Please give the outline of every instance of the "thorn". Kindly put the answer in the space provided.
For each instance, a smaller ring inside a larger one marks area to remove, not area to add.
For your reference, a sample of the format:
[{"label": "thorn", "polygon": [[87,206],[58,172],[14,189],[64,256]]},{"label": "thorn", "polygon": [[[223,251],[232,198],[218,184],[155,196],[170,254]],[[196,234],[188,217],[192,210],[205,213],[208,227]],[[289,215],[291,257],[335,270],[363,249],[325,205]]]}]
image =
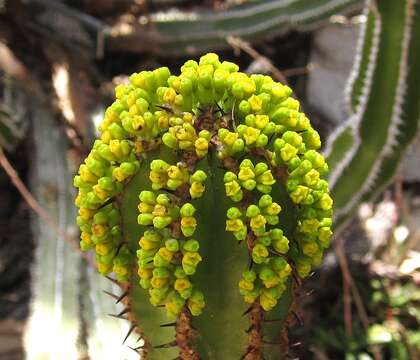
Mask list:
[{"label": "thorn", "polygon": [[99,210],[115,201],[115,197],[112,197],[110,198],[99,207],[98,210]]},{"label": "thorn", "polygon": [[104,293],[110,296],[116,300],[119,299],[119,296],[116,295],[108,291],[104,290],[103,291]]},{"label": "thorn", "polygon": [[161,324],[160,327],[169,327],[176,326],[176,322],[170,322],[172,323]]},{"label": "thorn", "polygon": [[241,315],[244,316],[251,312],[253,308],[253,305],[252,305]]},{"label": "thorn", "polygon": [[266,323],[270,323],[284,321],[284,319],[265,319],[262,321]]},{"label": "thorn", "polygon": [[116,314],[107,314],[110,316],[126,320],[129,320],[122,316],[130,311],[130,309],[128,308],[123,309],[120,313]]},{"label": "thorn", "polygon": [[171,113],[173,113],[173,109],[170,106],[166,105],[157,105],[155,106],[163,110],[167,111]]},{"label": "thorn", "polygon": [[173,342],[168,342],[170,343],[163,344],[156,346],[152,347],[155,349],[165,348],[169,348],[177,346],[177,342],[175,341],[171,341]]},{"label": "thorn", "polygon": [[247,349],[247,350],[245,354],[241,356],[240,360],[244,360],[248,354],[250,354],[253,350],[254,352],[255,348],[251,346]]},{"label": "thorn", "polygon": [[222,115],[223,117],[225,114],[225,113],[221,107],[218,102],[215,102],[216,106],[217,106],[218,110]]},{"label": "thorn", "polygon": [[129,348],[137,353],[139,353],[139,350],[144,348],[144,346],[142,345],[140,346],[139,346],[135,348],[134,348],[130,346],[128,346]]},{"label": "thorn", "polygon": [[290,347],[296,347],[301,345],[301,342],[297,342],[295,343],[290,345]]},{"label": "thorn", "polygon": [[117,300],[116,304],[120,303],[129,293],[129,290],[128,289],[124,291]]},{"label": "thorn", "polygon": [[311,296],[315,291],[315,289],[312,289],[306,293],[305,296]]},{"label": "thorn", "polygon": [[118,281],[117,280],[112,278],[108,275],[104,276],[113,283],[117,285],[120,285]]},{"label": "thorn", "polygon": [[254,323],[253,325],[252,323],[247,330],[244,331],[247,333],[247,334],[252,331],[255,327]]},{"label": "thorn", "polygon": [[280,345],[280,342],[274,341],[267,341],[263,340],[263,344],[266,345]]},{"label": "thorn", "polygon": [[125,342],[131,334],[136,327],[136,325],[134,324],[132,324],[129,329],[122,343],[123,346]]},{"label": "thorn", "polygon": [[298,321],[300,327],[301,326],[303,325],[303,321],[302,320],[299,316],[295,311],[291,311],[297,321]]}]

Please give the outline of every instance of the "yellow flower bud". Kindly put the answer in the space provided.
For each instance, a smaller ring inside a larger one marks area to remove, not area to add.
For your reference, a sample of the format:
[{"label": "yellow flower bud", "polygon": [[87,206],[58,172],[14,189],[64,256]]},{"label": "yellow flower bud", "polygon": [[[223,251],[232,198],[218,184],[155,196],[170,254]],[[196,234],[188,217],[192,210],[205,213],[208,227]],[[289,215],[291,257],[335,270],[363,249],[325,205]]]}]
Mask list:
[{"label": "yellow flower bud", "polygon": [[168,283],[168,278],[159,278],[153,277],[151,281],[151,283],[154,288],[160,288],[158,289],[165,287]]},{"label": "yellow flower bud", "polygon": [[181,222],[181,226],[184,227],[191,227],[195,228],[197,225],[196,218],[194,217],[182,217]]},{"label": "yellow flower bud", "polygon": [[88,220],[92,218],[95,213],[95,210],[93,210],[85,208],[80,208],[78,211],[79,214],[83,220]]},{"label": "yellow flower bud", "polygon": [[171,88],[167,88],[164,93],[163,98],[163,100],[167,103],[172,104],[174,101],[177,94],[176,94],[175,90]]},{"label": "yellow flower bud", "polygon": [[174,254],[165,247],[161,247],[158,252],[160,256],[168,262],[170,262],[172,259]]},{"label": "yellow flower bud", "polygon": [[106,255],[112,250],[113,246],[112,242],[106,242],[108,243],[98,244],[97,244],[95,248],[96,252],[97,253],[102,256]]},{"label": "yellow flower bud", "polygon": [[223,142],[229,146],[232,146],[234,142],[238,139],[239,135],[238,133],[234,132],[230,132],[223,138]]},{"label": "yellow flower bud", "polygon": [[159,242],[155,242],[149,241],[143,237],[141,237],[139,241],[139,244],[142,249],[146,250],[150,250],[158,248],[160,246]]},{"label": "yellow flower bud", "polygon": [[108,230],[107,226],[106,225],[98,224],[93,224],[92,227],[92,232],[95,236],[100,237],[104,236]]},{"label": "yellow flower bud", "polygon": [[179,279],[175,280],[174,287],[178,292],[181,292],[192,287],[192,285],[190,281],[186,278],[177,278]]},{"label": "yellow flower bud", "polygon": [[167,213],[167,209],[164,205],[156,204],[154,207],[152,214],[155,216],[165,216]]},{"label": "yellow flower bud", "polygon": [[247,167],[242,167],[239,172],[238,175],[239,180],[244,181],[248,180],[253,179],[255,178],[255,174],[253,170],[251,168]]},{"label": "yellow flower bud", "polygon": [[245,226],[242,220],[240,219],[229,219],[227,220],[226,221],[226,230],[228,231],[235,232],[241,230]]},{"label": "yellow flower bud", "polygon": [[256,216],[252,218],[251,217],[250,224],[251,228],[254,229],[258,229],[262,227],[266,224],[266,220],[264,216],[260,214]]},{"label": "yellow flower bud", "polygon": [[151,269],[143,268],[139,268],[138,270],[138,274],[141,279],[148,279],[152,278],[153,270]]},{"label": "yellow flower bud", "polygon": [[111,194],[107,191],[103,189],[98,185],[94,185],[96,186],[93,186],[93,190],[96,195],[99,199],[103,200],[107,199],[110,195]]},{"label": "yellow flower bud", "polygon": [[86,232],[82,232],[80,237],[83,242],[89,245],[92,244],[91,235],[91,234]]},{"label": "yellow flower bud", "polygon": [[242,289],[250,291],[253,290],[254,286],[255,285],[251,282],[244,279],[241,279],[239,282],[239,287]]},{"label": "yellow flower bud", "polygon": [[202,151],[204,150],[208,150],[208,141],[206,139],[202,138],[198,138],[195,142],[195,148]]}]

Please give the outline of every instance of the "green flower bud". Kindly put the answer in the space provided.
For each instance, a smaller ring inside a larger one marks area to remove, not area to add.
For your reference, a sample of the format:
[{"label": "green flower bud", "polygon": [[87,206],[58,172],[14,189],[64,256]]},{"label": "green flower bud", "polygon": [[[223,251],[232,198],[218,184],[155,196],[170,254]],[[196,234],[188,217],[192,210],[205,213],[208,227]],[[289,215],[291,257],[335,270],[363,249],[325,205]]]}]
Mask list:
[{"label": "green flower bud", "polygon": [[227,210],[227,217],[230,219],[236,219],[241,217],[242,216],[242,212],[236,207],[232,207]]},{"label": "green flower bud", "polygon": [[168,268],[164,267],[156,267],[153,271],[153,277],[160,278],[168,278],[170,276],[170,272],[169,272]]},{"label": "green flower bud", "polygon": [[153,258],[153,263],[155,267],[167,267],[169,264],[169,262],[158,253],[156,253]]},{"label": "green flower bud", "polygon": [[242,273],[242,277],[246,280],[250,282],[254,282],[256,279],[256,274],[254,270],[247,270]]},{"label": "green flower bud", "polygon": [[193,182],[198,182],[202,183],[207,180],[207,175],[204,171],[200,170],[196,170],[190,177],[190,183]]},{"label": "green flower bud", "polygon": [[161,205],[167,206],[171,206],[172,205],[172,201],[169,197],[168,195],[164,194],[159,194],[156,198],[156,202]]},{"label": "green flower bud", "polygon": [[257,238],[257,243],[261,244],[267,247],[271,245],[271,240],[270,236],[266,236],[268,235],[265,236],[261,236]]},{"label": "green flower bud", "polygon": [[260,210],[258,206],[251,204],[253,205],[249,205],[246,211],[246,215],[249,219],[250,218],[254,217],[260,214]]},{"label": "green flower bud", "polygon": [[190,203],[185,203],[181,208],[180,210],[181,216],[185,217],[189,217],[193,216],[196,211],[195,207]]},{"label": "green flower bud", "polygon": [[243,187],[248,190],[251,191],[255,188],[256,184],[257,184],[255,180],[250,179],[250,180],[243,181],[241,184],[242,186]]},{"label": "green flower bud", "polygon": [[256,141],[255,146],[260,148],[264,148],[268,143],[268,136],[264,134],[261,134],[257,137]]},{"label": "green flower bud", "polygon": [[172,252],[176,252],[179,251],[179,243],[177,239],[172,238],[165,240],[165,246],[168,250]]},{"label": "green flower bud", "polygon": [[196,229],[197,228],[193,227],[181,226],[181,230],[183,235],[186,237],[191,237],[194,233]]},{"label": "green flower bud", "polygon": [[260,270],[258,275],[260,279],[264,281],[269,280],[275,276],[276,276],[275,272],[270,268],[267,266],[263,266]]},{"label": "green flower bud", "polygon": [[139,214],[137,218],[137,221],[139,225],[143,225],[145,226],[152,225],[153,223],[154,218],[153,214],[147,213],[143,213],[145,214]]},{"label": "green flower bud", "polygon": [[236,153],[241,152],[244,150],[245,146],[245,144],[243,140],[241,139],[236,139],[232,145],[231,149],[232,153]]},{"label": "green flower bud", "polygon": [[168,168],[169,170],[170,165],[164,161],[159,159],[156,159],[151,162],[150,167],[151,170],[160,173],[167,172]]},{"label": "green flower bud", "polygon": [[288,252],[289,248],[289,240],[284,236],[280,237],[282,238],[273,238],[272,243],[273,248],[278,252],[282,254],[284,254]]},{"label": "green flower bud", "polygon": [[187,275],[184,270],[181,266],[177,266],[175,269],[174,274],[176,278],[183,278],[187,277]]},{"label": "green flower bud", "polygon": [[157,216],[153,218],[153,226],[158,229],[161,229],[169,225],[172,221],[172,217],[168,216]]},{"label": "green flower bud", "polygon": [[194,239],[189,239],[182,246],[185,251],[193,252],[197,252],[198,251],[200,246],[198,241]]}]

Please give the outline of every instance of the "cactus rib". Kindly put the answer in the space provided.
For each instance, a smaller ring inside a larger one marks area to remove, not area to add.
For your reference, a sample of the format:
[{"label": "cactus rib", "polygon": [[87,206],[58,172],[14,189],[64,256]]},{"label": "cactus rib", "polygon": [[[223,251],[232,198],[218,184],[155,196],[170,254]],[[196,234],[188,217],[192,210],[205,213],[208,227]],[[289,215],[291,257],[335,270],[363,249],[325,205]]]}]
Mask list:
[{"label": "cactus rib", "polygon": [[[351,101],[351,114],[349,120],[332,135],[326,150],[325,154],[331,161],[332,169],[329,177],[336,208],[335,216],[339,225],[358,203],[375,195],[390,181],[404,150],[414,137],[418,128],[419,108],[419,91],[413,81],[419,80],[417,74],[419,63],[417,59],[418,27],[416,20],[419,16],[419,2],[408,0],[392,6],[385,1],[369,1],[367,5],[369,10],[367,28],[365,34],[361,65],[356,64],[355,70],[360,74],[350,77]],[[349,140],[349,129],[351,129],[353,138]],[[352,187],[356,191],[348,191]]]},{"label": "cactus rib", "polygon": [[[296,289],[313,268],[319,265],[332,235],[332,203],[327,182],[321,177],[329,170],[325,160],[317,151],[322,145],[318,134],[311,126],[309,120],[301,111],[299,102],[291,97],[291,89],[263,75],[249,75],[239,72],[236,64],[221,61],[212,53],[201,57],[199,63],[190,59],[183,65],[179,76],[171,75],[167,67],[130,75],[130,84],[116,86],[116,100],[107,110],[100,128],[101,134],[73,181],[79,192],[75,202],[79,209],[78,224],[82,232],[80,246],[83,251],[94,249],[99,272],[106,275],[113,272],[130,294],[124,300],[126,307],[117,317],[125,315],[133,324],[128,333],[136,329],[143,337],[144,345],[139,349],[142,355],[152,359],[165,359],[178,356],[183,359],[208,359],[241,357],[245,359],[279,358],[284,350],[279,344],[284,337],[288,311],[296,302]],[[265,322],[272,317],[284,319],[277,327]],[[235,241],[225,235],[231,232]],[[266,344],[275,349],[268,352]]]}]

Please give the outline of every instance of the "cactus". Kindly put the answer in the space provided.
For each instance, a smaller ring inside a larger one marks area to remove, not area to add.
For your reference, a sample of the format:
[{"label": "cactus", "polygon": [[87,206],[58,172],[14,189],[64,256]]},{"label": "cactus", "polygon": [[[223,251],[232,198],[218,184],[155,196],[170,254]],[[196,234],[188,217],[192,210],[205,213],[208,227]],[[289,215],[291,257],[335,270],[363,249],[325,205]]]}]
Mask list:
[{"label": "cactus", "polygon": [[418,84],[420,80],[420,5],[418,1],[410,0],[391,2],[379,0],[367,1],[366,10],[367,21],[362,28],[359,43],[359,54],[356,59],[353,71],[350,77],[346,95],[347,104],[350,112],[349,119],[341,127],[337,128],[329,139],[325,152],[331,170],[329,176],[332,194],[335,201],[335,225],[343,225],[360,202],[370,200],[382,190],[392,179],[406,147],[415,137],[419,127],[420,91]]},{"label": "cactus", "polygon": [[318,0],[314,1],[300,0],[256,0],[242,2],[223,11],[186,11],[178,10],[168,14],[156,13],[151,15],[146,26],[139,27],[137,31],[119,33],[118,28],[108,33],[107,43],[111,49],[121,49],[125,51],[154,51],[166,54],[192,54],[229,48],[230,46],[225,39],[230,36],[238,36],[248,41],[254,42],[284,34],[291,30],[306,31],[317,27],[320,23],[328,21],[331,15],[341,12],[347,12],[360,6],[361,0]]},{"label": "cactus", "polygon": [[0,71],[0,141],[0,146],[8,151],[13,151],[24,137],[28,128],[27,113],[27,108],[25,104],[27,100],[24,92],[12,78]]},{"label": "cactus", "polygon": [[[78,357],[78,339],[81,322],[79,316],[79,285],[81,258],[76,249],[70,247],[62,238],[57,237],[57,232],[35,215],[31,220],[31,226],[37,245],[33,267],[31,312],[25,332],[24,341],[27,360],[55,359],[72,360]],[[68,191],[70,183],[70,172],[66,158],[66,143],[62,141],[61,134],[55,126],[54,118],[50,112],[37,103],[38,107],[30,106],[34,121],[33,133],[35,146],[34,155],[34,165],[31,171],[31,187],[40,204],[45,208],[61,227],[65,228],[74,223],[75,210],[72,203],[72,194]],[[47,323],[50,331],[49,336],[45,336],[44,330]],[[49,141],[45,142],[46,137]]]},{"label": "cactus", "polygon": [[220,62],[217,55],[210,53],[196,61],[188,60],[177,77],[164,67],[130,75],[130,85],[117,85],[115,102],[106,110],[99,137],[73,181],[79,192],[75,202],[79,210],[77,221],[81,231],[80,247],[84,251],[94,249],[98,271],[106,276],[112,272],[124,290],[125,313],[144,343],[133,348],[149,359],[234,359],[277,359],[287,354],[287,326],[291,321],[290,314],[297,302],[300,283],[322,260],[323,251],[328,247],[331,235],[332,202],[326,180],[321,178],[329,170],[323,156],[317,152],[321,145],[320,137],[307,118],[299,109],[299,102],[291,97],[292,90],[264,75],[247,75],[238,71],[238,66],[229,62]]}]

